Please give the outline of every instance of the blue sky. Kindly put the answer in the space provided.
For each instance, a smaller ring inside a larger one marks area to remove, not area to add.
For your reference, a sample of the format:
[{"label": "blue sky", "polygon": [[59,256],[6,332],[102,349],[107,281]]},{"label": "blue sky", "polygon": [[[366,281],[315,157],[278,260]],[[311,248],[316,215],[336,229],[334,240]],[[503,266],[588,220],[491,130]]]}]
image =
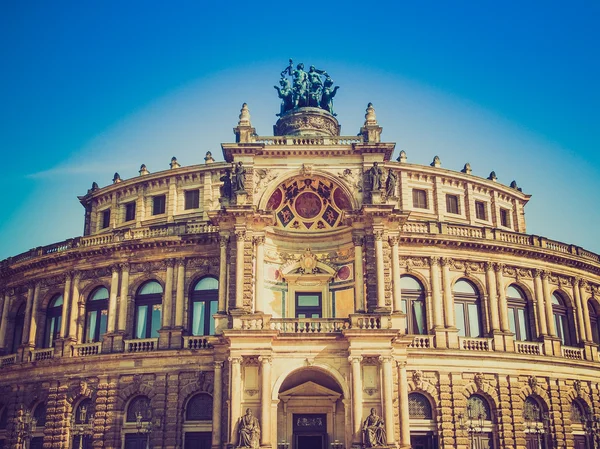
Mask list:
[{"label": "blue sky", "polygon": [[515,179],[532,198],[526,209],[528,232],[585,247],[600,253],[600,210],[597,199],[600,185],[599,90],[600,3],[596,1],[494,2],[489,1],[337,3],[259,2],[76,2],[52,2],[1,2],[0,7],[0,44],[3,68],[0,74],[0,148],[4,158],[0,179],[0,258],[82,234],[83,210],[75,196],[84,194],[93,181],[107,186],[116,170],[124,179],[135,175],[143,162],[153,171],[166,170],[173,155],[184,165],[201,163],[208,149],[221,160],[220,142],[231,141],[241,104],[247,101],[259,135],[270,135],[279,103],[273,87],[290,57],[327,70],[341,87],[334,103],[345,135],[355,135],[363,122],[366,103],[374,102],[385,140],[408,152],[409,162],[427,164],[438,154],[444,167],[459,170],[468,160],[476,174],[485,178],[493,169],[505,185]]}]

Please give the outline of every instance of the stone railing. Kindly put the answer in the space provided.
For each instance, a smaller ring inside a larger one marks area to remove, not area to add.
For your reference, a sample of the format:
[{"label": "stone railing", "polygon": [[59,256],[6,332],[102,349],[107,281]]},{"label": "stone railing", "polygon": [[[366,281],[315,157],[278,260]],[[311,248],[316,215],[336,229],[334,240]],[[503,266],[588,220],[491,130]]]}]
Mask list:
[{"label": "stone railing", "polygon": [[252,139],[253,144],[254,143],[264,144],[266,146],[289,146],[340,145],[350,145],[359,143],[363,143],[363,138],[355,136],[326,136],[320,137],[310,136],[257,136]]},{"label": "stone railing", "polygon": [[30,352],[30,361],[34,362],[53,359],[54,353],[54,348],[46,348],[42,349],[35,349]]},{"label": "stone railing", "polygon": [[186,225],[186,234],[196,234],[215,233],[219,230],[218,226],[211,225],[206,223],[188,222]]},{"label": "stone railing", "polygon": [[351,315],[351,328],[354,329],[366,330],[381,329],[392,329],[392,320],[390,316],[382,315],[354,314],[356,315]]},{"label": "stone railing", "polygon": [[458,225],[448,225],[446,229],[448,235],[463,237],[472,238],[483,238],[483,231],[481,228],[468,226]]},{"label": "stone railing", "polygon": [[472,351],[493,351],[493,338],[479,338],[463,337],[459,337],[459,347],[461,350]]},{"label": "stone railing", "polygon": [[414,337],[412,343],[407,347],[414,349],[425,349],[434,348],[434,335],[418,335]]},{"label": "stone railing", "polygon": [[520,354],[531,355],[543,355],[543,343],[539,342],[519,341],[515,341],[515,352]]},{"label": "stone railing", "polygon": [[561,350],[562,354],[563,357],[566,358],[574,360],[584,360],[584,350],[585,349],[576,347],[562,346]]},{"label": "stone railing", "polygon": [[270,329],[279,331],[282,333],[293,333],[310,334],[331,333],[340,332],[343,330],[350,328],[350,321],[345,319],[325,318],[272,318],[270,321]]},{"label": "stone railing", "polygon": [[142,339],[124,340],[124,349],[126,353],[152,352],[158,349],[158,338],[145,338],[147,339]]},{"label": "stone railing", "polygon": [[101,234],[103,235],[88,236],[80,238],[78,246],[82,247],[86,247],[101,246],[110,244],[115,242],[115,234]]},{"label": "stone railing", "polygon": [[183,336],[183,348],[186,349],[198,350],[203,349],[213,349],[213,343],[214,339],[206,336]]},{"label": "stone railing", "polygon": [[4,356],[0,357],[0,368],[2,368],[16,364],[17,360],[17,354],[11,354]]},{"label": "stone railing", "polygon": [[95,342],[93,343],[76,344],[71,347],[73,357],[82,357],[96,355],[100,354],[102,349],[102,342]]}]

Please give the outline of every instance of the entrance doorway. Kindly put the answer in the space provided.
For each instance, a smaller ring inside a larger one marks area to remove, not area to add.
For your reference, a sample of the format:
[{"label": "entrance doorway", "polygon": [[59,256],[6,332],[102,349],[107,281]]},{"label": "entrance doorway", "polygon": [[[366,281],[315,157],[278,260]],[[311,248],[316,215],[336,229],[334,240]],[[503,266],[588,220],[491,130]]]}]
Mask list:
[{"label": "entrance doorway", "polygon": [[185,432],[185,440],[184,449],[211,449],[212,445],[212,432]]},{"label": "entrance doorway", "polygon": [[327,445],[327,414],[293,414],[293,424],[294,446],[292,449],[326,449]]},{"label": "entrance doorway", "polygon": [[428,433],[414,434],[411,433],[410,440],[411,445],[412,449],[437,449],[437,442],[432,432],[426,432]]},{"label": "entrance doorway", "polygon": [[296,440],[295,449],[325,449],[324,435],[296,435]]},{"label": "entrance doorway", "polygon": [[129,433],[125,433],[125,449],[146,449],[147,445],[147,438],[150,436],[145,434]]}]

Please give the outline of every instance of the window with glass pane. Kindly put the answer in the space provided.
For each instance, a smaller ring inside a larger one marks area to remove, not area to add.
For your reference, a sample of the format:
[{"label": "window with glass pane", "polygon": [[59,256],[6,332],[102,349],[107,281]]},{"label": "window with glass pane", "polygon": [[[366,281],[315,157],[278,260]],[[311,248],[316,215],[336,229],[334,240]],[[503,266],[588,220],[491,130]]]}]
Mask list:
[{"label": "window with glass pane", "polygon": [[560,339],[563,345],[570,346],[574,341],[573,337],[574,333],[572,315],[571,311],[566,302],[557,292],[554,292],[551,299],[555,325],[557,335]]},{"label": "window with glass pane", "polygon": [[186,210],[193,209],[198,209],[199,207],[199,190],[195,189],[197,190],[193,190],[185,191],[184,196],[184,207]]},{"label": "window with glass pane", "polygon": [[24,322],[25,318],[25,310],[26,306],[24,304],[19,307],[15,319],[13,333],[12,348],[11,353],[16,353],[18,349],[22,342]]},{"label": "window with glass pane", "polygon": [[427,200],[427,191],[419,189],[414,189],[412,190],[413,196],[413,207],[416,208],[428,209]]},{"label": "window with glass pane", "polygon": [[475,206],[476,218],[480,220],[487,220],[487,206],[485,202],[481,201],[475,201]]},{"label": "window with glass pane", "polygon": [[510,228],[511,226],[510,214],[510,210],[502,208],[500,210],[500,221],[501,226],[508,227]]},{"label": "window with glass pane", "polygon": [[50,301],[46,315],[46,324],[44,336],[44,348],[51,348],[53,345],[55,340],[60,337],[61,320],[62,316],[63,299],[63,295],[57,295]]},{"label": "window with glass pane", "polygon": [[296,293],[296,318],[322,318],[322,301],[321,293],[302,293],[298,292],[300,293]]},{"label": "window with glass pane", "polygon": [[164,195],[153,196],[153,204],[152,215],[155,215],[164,214],[166,209],[166,196]]},{"label": "window with glass pane", "polygon": [[459,199],[457,195],[453,195],[447,194],[446,197],[446,207],[447,213],[458,214],[460,214]]},{"label": "window with glass pane", "polygon": [[140,415],[143,422],[147,422],[151,421],[152,417],[152,409],[150,403],[150,399],[145,396],[138,396],[132,399],[127,408],[126,422],[136,422],[138,413]]},{"label": "window with glass pane", "polygon": [[186,415],[185,417],[186,421],[199,421],[212,420],[213,404],[213,400],[210,395],[205,393],[201,393],[194,396],[190,399],[187,405],[186,410]]},{"label": "window with glass pane", "polygon": [[592,339],[595,344],[600,344],[600,321],[598,318],[598,309],[594,301],[590,299],[588,302],[588,310],[592,333]]},{"label": "window with glass pane", "polygon": [[149,281],[141,286],[136,295],[135,303],[136,305],[134,323],[135,323],[134,334],[135,338],[154,338],[158,337],[158,331],[161,326],[162,296],[163,290],[161,285],[155,281]]},{"label": "window with glass pane", "polygon": [[85,342],[100,342],[102,337],[106,332],[107,328],[108,308],[108,300],[109,294],[107,288],[101,287],[93,291],[86,304]]},{"label": "window with glass pane", "polygon": [[521,288],[515,285],[512,285],[508,287],[506,295],[507,299],[509,324],[510,329],[514,334],[514,339],[518,341],[532,341],[532,336],[529,316],[529,304],[523,291]]},{"label": "window with glass pane", "polygon": [[465,279],[461,279],[456,282],[453,288],[456,326],[457,326],[459,336],[472,337],[483,337],[483,332],[481,318],[480,298],[476,289],[472,283]]},{"label": "window with glass pane", "polygon": [[125,220],[126,222],[135,220],[136,214],[136,202],[130,202],[125,205]]},{"label": "window with glass pane", "polygon": [[191,300],[190,326],[191,334],[195,336],[210,335],[214,335],[215,331],[214,316],[217,312],[218,308],[218,294],[219,284],[217,279],[212,277],[206,277],[199,280],[194,286],[190,296]]},{"label": "window with glass pane", "polygon": [[425,303],[425,298],[424,289],[421,283],[415,278],[411,276],[402,276],[400,280],[401,292],[401,302],[402,310],[407,316],[407,327],[406,332],[409,334],[422,335],[427,333],[427,329]]},{"label": "window with glass pane", "polygon": [[102,228],[108,228],[110,225],[110,209],[108,209],[102,212]]},{"label": "window with glass pane", "polygon": [[409,400],[409,419],[420,419],[429,420],[433,419],[432,407],[428,399],[422,394],[413,392],[409,394],[408,398]]}]

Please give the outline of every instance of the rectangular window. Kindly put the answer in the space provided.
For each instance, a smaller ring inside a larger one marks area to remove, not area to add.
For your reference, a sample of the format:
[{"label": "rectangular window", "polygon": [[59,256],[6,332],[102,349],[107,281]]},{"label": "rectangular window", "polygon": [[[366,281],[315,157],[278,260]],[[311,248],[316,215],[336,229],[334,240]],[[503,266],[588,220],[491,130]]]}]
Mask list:
[{"label": "rectangular window", "polygon": [[185,204],[184,206],[185,210],[194,209],[198,209],[199,207],[199,190],[188,190],[190,191],[185,191]]},{"label": "rectangular window", "polygon": [[476,218],[480,220],[487,220],[487,207],[485,202],[481,201],[475,201],[475,208]]},{"label": "rectangular window", "polygon": [[153,196],[153,208],[152,215],[155,215],[164,214],[166,209],[166,196],[164,195]]},{"label": "rectangular window", "polygon": [[413,189],[413,207],[416,208],[426,209],[428,208],[427,201],[427,191],[418,189]]},{"label": "rectangular window", "polygon": [[136,203],[134,202],[130,202],[125,205],[125,220],[126,222],[135,220],[136,212]]},{"label": "rectangular window", "polygon": [[456,214],[460,214],[459,199],[457,195],[453,195],[447,194],[446,197],[446,207],[447,213]]},{"label": "rectangular window", "polygon": [[500,211],[500,222],[501,226],[511,228],[510,211],[507,209],[501,208]]},{"label": "rectangular window", "polygon": [[322,318],[322,300],[321,293],[296,293],[296,318]]},{"label": "rectangular window", "polygon": [[110,209],[108,209],[102,212],[102,229],[108,228],[110,225]]}]

